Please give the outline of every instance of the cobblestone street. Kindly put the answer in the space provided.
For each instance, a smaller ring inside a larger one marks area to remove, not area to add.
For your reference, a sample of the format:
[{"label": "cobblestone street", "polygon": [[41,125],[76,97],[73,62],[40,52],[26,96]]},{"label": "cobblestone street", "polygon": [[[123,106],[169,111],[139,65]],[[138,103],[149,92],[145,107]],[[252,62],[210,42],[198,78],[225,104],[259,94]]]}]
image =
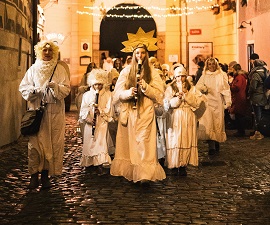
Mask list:
[{"label": "cobblestone street", "polygon": [[253,224],[270,225],[270,137],[255,141],[250,140],[248,136],[243,138],[237,138],[232,136],[233,131],[228,131],[228,139],[226,143],[222,143],[219,155],[209,158],[207,146],[204,142],[199,142],[199,154],[200,164],[198,168],[188,167],[188,177],[178,177],[173,175],[166,169],[167,178],[163,182],[152,183],[146,188],[128,181],[123,178],[110,176],[109,174],[102,176],[97,175],[95,168],[82,168],[78,165],[82,150],[82,139],[77,131],[78,126],[76,118],[77,112],[73,109],[66,113],[66,138],[63,173],[61,176],[52,178],[53,187],[48,190],[27,190],[30,176],[27,167],[27,138],[22,137],[15,143],[0,150],[0,198],[1,202],[0,209],[0,224],[15,225],[21,224],[34,225],[69,225],[82,224],[86,225],[97,224],[123,225],[156,224],[164,225],[183,224],[207,224],[228,225]]}]

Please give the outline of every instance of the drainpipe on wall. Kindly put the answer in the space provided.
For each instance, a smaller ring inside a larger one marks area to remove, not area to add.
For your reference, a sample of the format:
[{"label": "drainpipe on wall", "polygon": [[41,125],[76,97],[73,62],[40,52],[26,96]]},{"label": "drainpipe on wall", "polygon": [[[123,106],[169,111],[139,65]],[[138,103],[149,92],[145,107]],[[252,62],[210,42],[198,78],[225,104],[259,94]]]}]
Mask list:
[{"label": "drainpipe on wall", "polygon": [[188,49],[189,51],[188,44],[188,34],[189,36],[188,29],[188,23],[187,8],[187,1],[185,1],[185,11],[186,27],[186,68],[188,71],[189,65],[189,60],[188,55],[189,57]]},{"label": "drainpipe on wall", "polygon": [[33,36],[32,43],[32,63],[36,62],[35,61],[34,47],[37,43],[38,42],[37,27],[38,14],[37,11],[38,13],[37,5],[39,4],[39,0],[34,0],[31,2],[33,2],[32,6],[33,8],[32,13],[33,11],[33,20],[32,25],[33,31],[32,38]]},{"label": "drainpipe on wall", "polygon": [[[179,16],[179,20],[180,32],[180,41],[179,39],[180,45],[180,53],[179,62],[182,62],[182,53],[183,55],[182,50],[182,16]],[[182,0],[180,0],[180,4],[179,8],[181,9],[182,5]]]}]

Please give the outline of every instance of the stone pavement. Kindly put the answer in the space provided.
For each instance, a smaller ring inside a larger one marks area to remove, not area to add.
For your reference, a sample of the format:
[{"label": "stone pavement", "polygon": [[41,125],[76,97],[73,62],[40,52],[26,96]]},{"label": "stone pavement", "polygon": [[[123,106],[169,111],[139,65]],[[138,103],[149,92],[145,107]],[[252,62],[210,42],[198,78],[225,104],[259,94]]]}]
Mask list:
[{"label": "stone pavement", "polygon": [[228,139],[226,143],[222,143],[219,155],[209,158],[207,152],[207,144],[199,142],[199,154],[200,164],[198,168],[188,167],[188,176],[183,178],[172,175],[167,169],[167,178],[161,182],[153,183],[147,188],[129,182],[123,178],[108,175],[98,176],[94,168],[80,168],[78,164],[82,150],[82,139],[77,131],[78,125],[76,119],[77,114],[74,110],[66,113],[66,139],[63,175],[52,178],[53,187],[49,190],[28,190],[29,175],[27,168],[27,138],[22,137],[15,143],[0,149],[0,212],[0,224],[15,225],[23,224],[32,225],[72,225],[79,224],[90,225],[94,224],[127,225],[152,224],[168,225],[179,224],[200,224],[229,225],[252,224],[270,225],[270,138],[252,142],[249,138],[236,138],[231,135],[232,131],[228,131]]}]

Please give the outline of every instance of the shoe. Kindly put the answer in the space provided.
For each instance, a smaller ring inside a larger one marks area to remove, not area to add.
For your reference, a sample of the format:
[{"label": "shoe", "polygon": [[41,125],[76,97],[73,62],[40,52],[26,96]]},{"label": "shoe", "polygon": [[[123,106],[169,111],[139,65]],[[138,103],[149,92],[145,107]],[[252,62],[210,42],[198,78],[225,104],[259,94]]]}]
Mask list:
[{"label": "shoe", "polygon": [[164,167],[165,165],[165,158],[161,158],[158,160],[161,166]]},{"label": "shoe", "polygon": [[179,167],[179,176],[187,176],[186,167]]},{"label": "shoe", "polygon": [[177,176],[178,174],[179,169],[177,168],[174,168],[170,169],[171,173],[169,173],[173,176]]},{"label": "shoe", "polygon": [[97,169],[98,169],[98,176],[101,176],[107,174],[107,173],[103,167],[102,165],[99,165]]},{"label": "shoe", "polygon": [[250,138],[252,140],[260,140],[264,138],[264,137],[259,131],[255,131],[255,133],[252,137],[251,135]]},{"label": "shoe", "polygon": [[150,182],[147,180],[141,180],[140,183],[143,188],[149,188],[150,186]]},{"label": "shoe", "polygon": [[216,154],[216,150],[214,149],[209,149],[208,154],[209,155],[215,155]]},{"label": "shoe", "polygon": [[219,152],[220,148],[220,143],[216,141],[215,142],[215,148],[216,152]]},{"label": "shoe", "polygon": [[32,174],[30,180],[30,184],[28,185],[28,189],[36,189],[39,185],[39,181],[38,176],[39,178],[39,173],[34,173],[36,174]]},{"label": "shoe", "polygon": [[42,170],[41,175],[41,179],[42,189],[47,189],[51,187],[51,183],[49,178],[48,175],[48,170]]}]

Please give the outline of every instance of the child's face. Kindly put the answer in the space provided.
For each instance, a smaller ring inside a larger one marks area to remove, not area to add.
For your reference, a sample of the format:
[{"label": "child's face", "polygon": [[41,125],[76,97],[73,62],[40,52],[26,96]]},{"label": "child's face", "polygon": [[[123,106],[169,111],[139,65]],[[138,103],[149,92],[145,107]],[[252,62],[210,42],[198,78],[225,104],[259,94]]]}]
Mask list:
[{"label": "child's face", "polygon": [[93,85],[94,90],[98,90],[98,91],[102,90],[103,86],[103,84],[100,84],[98,83]]},{"label": "child's face", "polygon": [[116,85],[114,84],[116,84],[118,78],[117,77],[113,79],[112,80],[112,84]]}]

